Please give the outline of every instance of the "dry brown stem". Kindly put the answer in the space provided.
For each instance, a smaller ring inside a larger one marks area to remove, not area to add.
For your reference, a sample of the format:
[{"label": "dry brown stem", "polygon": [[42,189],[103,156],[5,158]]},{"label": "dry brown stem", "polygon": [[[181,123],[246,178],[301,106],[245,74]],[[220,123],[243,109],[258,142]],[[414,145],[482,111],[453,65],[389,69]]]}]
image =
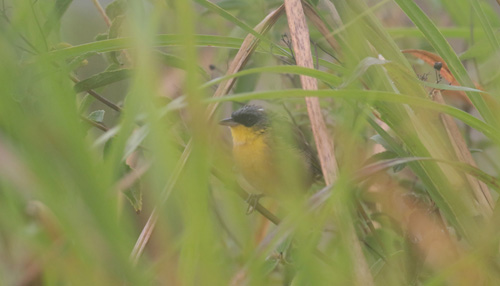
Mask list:
[{"label": "dry brown stem", "polygon": [[[331,185],[335,180],[337,176],[337,162],[334,153],[334,147],[322,115],[319,103],[319,99],[315,97],[307,97],[306,103],[317,148],[319,157],[325,180],[327,185]],[[314,68],[311,52],[309,32],[302,4],[300,0],[285,0],[285,7],[297,65],[309,68]],[[351,252],[354,257],[355,277],[355,284],[358,285],[370,286],[374,284],[372,276],[362,251],[360,244],[353,227],[351,226],[346,234],[351,244]],[[313,78],[301,75],[300,77],[303,89],[308,90],[317,90],[317,80]]]},{"label": "dry brown stem", "polygon": [[[456,155],[459,161],[475,167],[477,166],[459,129],[456,123],[452,117],[442,113],[440,116],[450,141],[453,146]],[[495,203],[487,186],[485,183],[470,175],[466,175],[467,180],[473,191],[475,197],[480,207],[480,210],[485,217],[490,217]],[[444,100],[439,90],[433,90],[433,100],[439,103],[445,104]]]}]

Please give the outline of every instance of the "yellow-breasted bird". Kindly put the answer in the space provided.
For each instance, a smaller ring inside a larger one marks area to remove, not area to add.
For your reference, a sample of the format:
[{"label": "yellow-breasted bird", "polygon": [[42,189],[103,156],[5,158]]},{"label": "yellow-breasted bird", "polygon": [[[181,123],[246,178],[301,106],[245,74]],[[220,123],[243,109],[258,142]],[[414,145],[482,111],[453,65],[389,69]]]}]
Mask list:
[{"label": "yellow-breasted bird", "polygon": [[225,125],[230,127],[233,143],[233,156],[237,167],[245,179],[255,190],[255,194],[269,195],[275,197],[290,195],[291,189],[306,191],[312,183],[322,175],[318,159],[299,128],[268,114],[262,107],[254,105],[246,105],[232,113],[230,118],[220,121],[220,125]]}]

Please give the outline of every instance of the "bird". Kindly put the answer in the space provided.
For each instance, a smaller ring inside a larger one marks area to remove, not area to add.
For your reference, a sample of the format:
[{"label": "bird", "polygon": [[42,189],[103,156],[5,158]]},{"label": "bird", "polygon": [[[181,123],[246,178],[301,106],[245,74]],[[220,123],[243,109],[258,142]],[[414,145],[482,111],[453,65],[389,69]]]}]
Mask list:
[{"label": "bird", "polygon": [[290,196],[298,191],[307,190],[317,180],[321,177],[321,170],[319,162],[313,150],[309,144],[300,128],[280,118],[276,115],[268,113],[264,108],[258,105],[246,105],[232,113],[230,117],[219,122],[220,125],[228,126],[231,132],[233,147],[233,156],[236,167],[252,188],[249,203],[252,197],[256,198],[255,205],[261,196],[268,196],[279,198]]}]

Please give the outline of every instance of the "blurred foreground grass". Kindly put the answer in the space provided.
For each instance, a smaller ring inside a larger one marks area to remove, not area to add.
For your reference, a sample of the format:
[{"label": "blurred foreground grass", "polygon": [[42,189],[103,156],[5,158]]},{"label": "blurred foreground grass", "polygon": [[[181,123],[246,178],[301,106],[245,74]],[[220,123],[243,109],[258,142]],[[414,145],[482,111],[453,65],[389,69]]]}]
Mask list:
[{"label": "blurred foreground grass", "polygon": [[[281,1],[229,0],[114,1],[100,8],[99,1],[87,1],[94,8],[74,18],[65,11],[84,0],[18,1],[1,1],[0,49],[0,285],[496,285],[500,284],[498,189],[500,132],[498,99],[500,50],[498,4],[493,1],[391,1],[335,0],[303,1],[310,30],[314,70],[296,66],[287,22],[298,20],[284,15]],[[264,198],[258,211],[246,216],[245,194],[233,167],[229,132],[215,123],[243,104],[256,102],[308,129],[310,125],[303,98],[307,96],[318,96],[334,149],[339,171],[333,184],[316,183],[292,208],[277,207],[274,198]],[[299,74],[319,79],[319,91],[301,91]],[[81,40],[77,31],[83,27],[97,27],[94,20],[103,21],[93,40]]]}]

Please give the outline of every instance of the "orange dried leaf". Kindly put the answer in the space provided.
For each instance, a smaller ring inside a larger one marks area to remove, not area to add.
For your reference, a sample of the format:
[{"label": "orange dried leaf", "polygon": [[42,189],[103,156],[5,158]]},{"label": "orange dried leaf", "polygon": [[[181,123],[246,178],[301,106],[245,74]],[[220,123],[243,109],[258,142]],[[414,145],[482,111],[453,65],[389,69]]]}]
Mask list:
[{"label": "orange dried leaf", "polygon": [[[443,65],[439,71],[441,76],[445,79],[452,85],[456,86],[460,86],[460,85],[451,72],[443,58],[438,55],[424,50],[412,49],[402,50],[403,53],[410,54],[422,60],[428,64],[432,67],[438,62],[439,62]],[[446,98],[457,98],[465,103],[466,107],[470,107],[474,106],[464,91],[447,91],[442,94],[448,97]],[[483,90],[476,82],[475,84],[476,88]]]},{"label": "orange dried leaf", "polygon": [[406,50],[402,50],[403,53],[411,54],[416,57],[422,60],[428,64],[433,68],[436,62],[441,62],[442,64],[442,68],[440,69],[440,73],[442,77],[443,77],[449,82],[453,85],[459,86],[457,85],[459,85],[457,81],[454,76],[453,76],[446,63],[440,56],[430,52],[423,50],[413,49],[410,49]]}]

